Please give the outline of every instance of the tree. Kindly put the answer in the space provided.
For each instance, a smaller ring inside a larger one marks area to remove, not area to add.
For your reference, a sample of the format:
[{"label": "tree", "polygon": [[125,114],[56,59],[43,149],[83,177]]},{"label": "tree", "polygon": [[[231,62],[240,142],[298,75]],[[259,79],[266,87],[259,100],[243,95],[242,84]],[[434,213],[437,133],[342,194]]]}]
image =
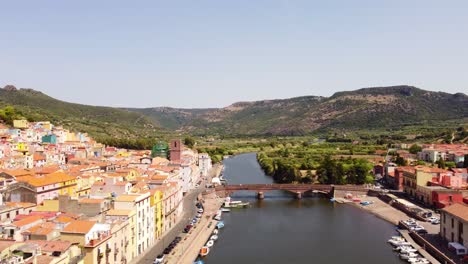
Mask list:
[{"label": "tree", "polygon": [[193,148],[194,144],[195,146],[195,141],[194,139],[190,137],[186,137],[184,140],[184,145],[185,145],[190,148]]},{"label": "tree", "polygon": [[399,166],[407,166],[407,161],[398,154],[397,155],[397,156],[395,160],[395,163]]},{"label": "tree", "polygon": [[438,166],[438,168],[443,169],[445,169],[446,166],[445,161],[444,159],[440,158],[438,158],[440,159],[436,162]]},{"label": "tree", "polygon": [[417,154],[418,152],[422,151],[422,147],[416,144],[414,144],[409,148],[409,152],[413,154]]}]

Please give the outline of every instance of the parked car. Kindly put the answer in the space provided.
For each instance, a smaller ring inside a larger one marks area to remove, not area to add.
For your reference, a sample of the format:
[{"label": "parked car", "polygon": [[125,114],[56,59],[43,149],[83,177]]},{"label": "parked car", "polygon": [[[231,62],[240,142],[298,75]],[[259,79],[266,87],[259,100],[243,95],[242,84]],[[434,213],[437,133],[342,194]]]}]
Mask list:
[{"label": "parked car", "polygon": [[164,259],[164,254],[159,254],[161,255],[158,255],[153,263],[154,264],[158,264],[163,263]]}]

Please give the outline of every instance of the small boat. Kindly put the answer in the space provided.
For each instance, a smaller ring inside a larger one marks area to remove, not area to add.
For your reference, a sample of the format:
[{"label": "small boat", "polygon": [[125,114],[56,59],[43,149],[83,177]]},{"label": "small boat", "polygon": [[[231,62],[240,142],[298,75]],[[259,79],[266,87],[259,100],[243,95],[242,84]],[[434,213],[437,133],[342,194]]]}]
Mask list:
[{"label": "small boat", "polygon": [[337,200],[335,198],[331,198],[330,201],[331,202],[335,202]]},{"label": "small boat", "polygon": [[216,228],[219,229],[223,228],[224,226],[224,222],[223,221],[219,221],[216,225]]},{"label": "small boat", "polygon": [[364,206],[365,206],[369,205],[373,203],[372,201],[363,201],[359,203]]},{"label": "small boat", "polygon": [[214,241],[213,240],[209,240],[206,244],[205,246],[210,248],[211,247],[214,245]]},{"label": "small boat", "polygon": [[201,248],[200,251],[200,256],[203,256],[201,257],[208,255],[210,251],[210,248],[206,246],[205,246]]},{"label": "small boat", "polygon": [[224,212],[230,212],[231,210],[226,208],[222,208],[221,211]]},{"label": "small boat", "polygon": [[203,264],[205,263],[201,260],[197,260],[192,264]]},{"label": "small boat", "polygon": [[210,240],[216,241],[218,238],[218,236],[216,235],[212,235],[210,238]]},{"label": "small boat", "polygon": [[216,235],[220,232],[216,229],[213,230],[213,235]]},{"label": "small boat", "polygon": [[212,218],[215,220],[220,221],[221,220],[221,216],[219,215],[217,215]]},{"label": "small boat", "polygon": [[408,260],[410,258],[415,258],[419,256],[418,254],[414,253],[410,253],[406,254],[400,254],[400,258],[406,260]]}]

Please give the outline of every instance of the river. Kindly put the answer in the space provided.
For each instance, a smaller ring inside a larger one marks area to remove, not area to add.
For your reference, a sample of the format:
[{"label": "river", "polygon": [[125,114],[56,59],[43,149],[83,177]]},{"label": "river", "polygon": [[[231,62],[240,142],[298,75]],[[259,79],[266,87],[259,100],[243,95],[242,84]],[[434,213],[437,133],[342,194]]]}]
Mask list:
[{"label": "river", "polygon": [[[386,242],[390,236],[396,234],[394,226],[372,215],[366,213],[352,206],[332,203],[327,199],[319,197],[313,197],[296,200],[288,194],[279,191],[265,193],[265,200],[256,200],[254,193],[244,192],[235,193],[232,197],[236,200],[250,201],[253,206],[247,209],[235,209],[228,213],[223,213],[223,219],[226,225],[220,232],[220,237],[213,247],[209,256],[205,258],[205,263],[237,264],[242,263],[264,264],[335,263],[366,263],[379,264],[402,263]],[[236,184],[259,183],[272,183],[271,177],[265,175],[258,164],[254,153],[235,156],[224,161],[225,169],[224,174],[229,183]]]}]

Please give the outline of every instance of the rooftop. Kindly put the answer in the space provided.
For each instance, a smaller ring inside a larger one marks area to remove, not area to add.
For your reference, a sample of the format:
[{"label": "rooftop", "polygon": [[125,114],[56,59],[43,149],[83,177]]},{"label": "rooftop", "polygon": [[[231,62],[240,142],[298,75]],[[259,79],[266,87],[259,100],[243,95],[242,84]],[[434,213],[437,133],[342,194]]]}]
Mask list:
[{"label": "rooftop", "polygon": [[466,222],[468,222],[468,205],[460,203],[456,203],[452,205],[444,208],[442,210],[463,220]]},{"label": "rooftop", "polygon": [[68,233],[83,234],[87,234],[93,227],[96,223],[95,221],[88,221],[80,220],[76,220],[72,222],[63,229],[62,233]]}]

